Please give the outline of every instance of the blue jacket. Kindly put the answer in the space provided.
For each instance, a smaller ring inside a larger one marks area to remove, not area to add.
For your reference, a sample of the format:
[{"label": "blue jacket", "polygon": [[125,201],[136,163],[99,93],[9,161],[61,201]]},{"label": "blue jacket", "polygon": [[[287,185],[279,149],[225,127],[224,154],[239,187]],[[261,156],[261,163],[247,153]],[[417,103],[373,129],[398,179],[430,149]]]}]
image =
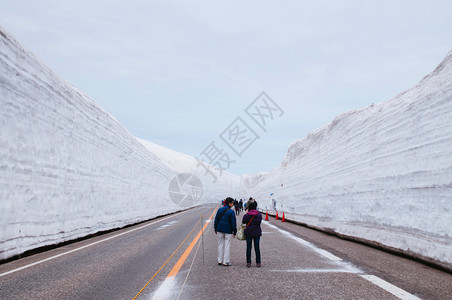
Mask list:
[{"label": "blue jacket", "polygon": [[[236,235],[237,230],[236,225],[236,221],[235,212],[226,205],[219,209],[218,210],[215,219],[214,224],[214,228],[215,232],[219,232]],[[224,210],[228,210],[224,215],[222,213],[226,211]],[[222,216],[221,218],[220,220],[220,216]]]}]

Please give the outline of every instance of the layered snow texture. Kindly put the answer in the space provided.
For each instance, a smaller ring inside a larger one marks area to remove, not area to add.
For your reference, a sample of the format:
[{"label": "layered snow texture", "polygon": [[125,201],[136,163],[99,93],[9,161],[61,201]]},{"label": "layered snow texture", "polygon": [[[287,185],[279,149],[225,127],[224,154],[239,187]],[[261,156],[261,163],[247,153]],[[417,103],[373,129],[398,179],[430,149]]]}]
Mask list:
[{"label": "layered snow texture", "polygon": [[[165,158],[168,152],[163,147],[157,156],[150,151],[95,102],[67,82],[60,78],[0,27],[0,187],[0,260],[22,253],[30,249],[74,239],[98,232],[146,220],[183,209],[170,200],[168,191],[169,183],[180,171],[189,172],[191,167],[200,170],[187,156],[177,159],[178,153],[172,153],[176,161],[190,160],[190,168],[180,163],[172,166]],[[215,202],[236,184],[240,185],[240,177],[226,173],[215,183],[219,189],[206,187],[201,202]],[[208,178],[205,185],[214,185],[213,180]]]},{"label": "layered snow texture", "polygon": [[[270,172],[244,176],[242,184],[239,177],[225,172],[215,181],[194,158],[134,137],[92,100],[57,75],[26,50],[0,27],[0,259],[4,259],[31,249],[72,239],[152,218],[182,209],[171,201],[168,191],[169,184],[178,173],[192,173],[201,179],[203,191],[201,202],[216,202],[227,196],[243,195],[244,191],[257,199],[261,208],[271,208],[273,198],[289,218],[313,226],[360,238],[414,254],[452,267],[452,53],[430,74],[414,87],[387,102],[341,115],[330,124],[313,132],[291,146],[281,166]],[[186,186],[181,188],[181,193],[190,193]]]},{"label": "layered snow texture", "polygon": [[261,208],[273,209],[272,199],[276,200],[276,208],[280,211],[285,211],[286,216],[299,222],[348,236],[357,237],[403,251],[452,268],[452,50],[439,66],[411,89],[398,95],[390,101],[340,115],[328,125],[310,133],[307,137],[296,142],[289,147],[287,154],[280,166],[267,173],[261,173],[244,177],[245,187],[259,202]]},{"label": "layered snow texture", "polygon": [[[178,152],[145,140],[138,139],[147,149],[158,157],[168,169],[173,171],[176,174],[190,174],[190,176],[194,176],[200,180],[202,188],[202,197],[198,200],[203,203],[221,203],[221,200],[227,197],[237,198],[244,193],[243,183],[241,177],[223,170],[217,168],[192,156]],[[190,185],[183,184],[183,182],[179,182],[180,187],[177,193],[181,196],[186,196],[192,193]],[[179,203],[177,196],[170,185],[170,198]]]}]

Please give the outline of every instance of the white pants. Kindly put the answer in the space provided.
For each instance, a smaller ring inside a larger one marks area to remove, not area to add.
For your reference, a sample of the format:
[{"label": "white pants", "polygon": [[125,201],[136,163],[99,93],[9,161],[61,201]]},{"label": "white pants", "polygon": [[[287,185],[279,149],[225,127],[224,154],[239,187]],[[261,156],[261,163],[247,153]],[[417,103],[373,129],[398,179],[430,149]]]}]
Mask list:
[{"label": "white pants", "polygon": [[232,234],[228,234],[219,232],[217,233],[218,239],[218,263],[230,263],[230,248],[232,236]]}]

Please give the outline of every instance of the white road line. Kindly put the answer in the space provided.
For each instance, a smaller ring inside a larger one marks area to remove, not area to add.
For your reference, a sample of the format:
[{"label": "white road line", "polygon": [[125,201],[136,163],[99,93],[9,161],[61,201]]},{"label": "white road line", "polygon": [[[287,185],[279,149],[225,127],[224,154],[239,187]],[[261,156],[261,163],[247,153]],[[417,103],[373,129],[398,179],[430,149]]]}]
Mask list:
[{"label": "white road line", "polygon": [[378,286],[392,294],[397,297],[404,300],[419,300],[421,299],[392,284],[376,276],[372,275],[360,275],[360,276]]},{"label": "white road line", "polygon": [[155,229],[156,231],[159,230],[169,227],[178,222],[179,221],[171,221],[166,224],[162,225]]},{"label": "white road line", "polygon": [[[103,242],[110,240],[115,238],[135,231],[163,221],[168,219],[174,217],[174,215],[172,215],[156,221],[130,230],[104,239],[84,246],[65,252],[45,259],[26,265],[6,272],[0,274],[0,278],[1,277],[20,271],[39,264],[55,259],[74,252],[84,249]],[[183,212],[182,213],[182,214],[188,212],[188,210]]]},{"label": "white road line", "polygon": [[314,246],[317,249],[314,249],[316,252],[329,259],[333,261],[342,261],[342,259],[323,249],[318,248]]},{"label": "white road line", "polygon": [[175,292],[176,294],[175,288],[176,282],[176,278],[174,277],[170,277],[165,279],[159,287],[153,294],[151,300],[169,299],[173,299],[176,297]]},{"label": "white road line", "polygon": [[333,261],[342,261],[342,259],[338,257],[323,249],[318,248],[318,247],[311,243],[301,238],[294,236],[294,235],[267,222],[266,222],[262,224],[264,224],[270,227],[278,230],[285,235],[305,246],[309,247],[310,248],[319,254]]},{"label": "white road line", "polygon": [[[177,300],[179,300],[182,294],[182,292],[185,286],[192,269],[196,258],[198,253],[198,252],[199,249],[202,243],[203,247],[203,266],[204,264],[204,246],[203,242],[199,243],[198,241],[198,245],[193,257],[191,264],[188,270],[188,272],[182,285],[178,295]],[[210,226],[209,227],[208,226],[204,232],[204,235],[208,233],[212,227]],[[209,223],[211,221],[210,219],[205,222],[205,223]]]},{"label": "white road line", "polygon": [[359,270],[350,268],[345,268],[341,269],[297,269],[277,270],[271,270],[269,271],[276,272],[295,273],[349,273],[356,274],[360,272]]}]

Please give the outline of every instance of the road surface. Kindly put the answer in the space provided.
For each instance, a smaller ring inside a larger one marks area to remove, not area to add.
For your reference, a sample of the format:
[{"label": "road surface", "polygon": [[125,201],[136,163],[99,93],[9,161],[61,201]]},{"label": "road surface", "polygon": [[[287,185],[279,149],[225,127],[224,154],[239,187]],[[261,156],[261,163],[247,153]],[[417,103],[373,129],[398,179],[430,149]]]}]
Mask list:
[{"label": "road surface", "polygon": [[[217,238],[213,231],[211,220],[217,206],[205,205],[187,211],[155,219],[147,222],[0,265],[0,299],[242,299],[246,298],[281,299],[452,299],[452,275],[417,262],[294,224],[278,221],[273,218],[263,223],[263,235],[261,239],[262,268],[246,268],[245,254],[246,242],[234,239],[231,245],[231,267],[218,266],[216,259]],[[238,217],[239,223],[243,214]]]}]

